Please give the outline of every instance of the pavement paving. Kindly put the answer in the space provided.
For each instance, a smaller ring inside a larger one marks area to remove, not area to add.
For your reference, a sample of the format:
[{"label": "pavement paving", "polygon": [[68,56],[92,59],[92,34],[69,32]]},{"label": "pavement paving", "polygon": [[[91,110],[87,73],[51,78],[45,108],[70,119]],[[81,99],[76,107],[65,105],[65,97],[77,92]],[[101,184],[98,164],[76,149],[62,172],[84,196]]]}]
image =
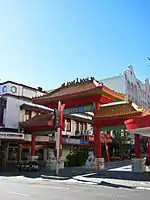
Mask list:
[{"label": "pavement paving", "polygon": [[[133,173],[131,167],[132,167],[130,162],[130,166],[125,164],[129,164],[129,162],[126,162],[126,161],[122,163],[122,167],[112,168],[114,167],[109,167],[107,170],[96,173],[86,174],[88,175],[78,176],[77,176],[73,178],[79,181],[88,182],[89,182],[103,186],[119,188],[137,189],[144,190],[150,190],[150,172],[140,173]],[[149,171],[149,169],[146,170]],[[121,163],[120,164],[121,166]]]}]

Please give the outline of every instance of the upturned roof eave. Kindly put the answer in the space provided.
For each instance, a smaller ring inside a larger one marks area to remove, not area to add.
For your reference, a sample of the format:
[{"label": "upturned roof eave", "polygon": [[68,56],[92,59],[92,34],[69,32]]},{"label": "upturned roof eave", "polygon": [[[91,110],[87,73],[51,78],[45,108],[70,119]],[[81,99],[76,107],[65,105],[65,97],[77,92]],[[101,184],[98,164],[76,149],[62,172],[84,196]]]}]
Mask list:
[{"label": "upturned roof eave", "polygon": [[33,103],[41,104],[41,105],[52,102],[57,102],[58,100],[62,100],[62,101],[67,99],[76,98],[81,98],[83,96],[88,96],[95,92],[98,92],[98,90],[100,95],[102,91],[103,92],[106,92],[107,94],[112,96],[112,98],[117,99],[119,99],[119,101],[124,101],[125,99],[126,98],[121,95],[115,92],[104,86],[99,86],[85,91],[77,92],[70,94],[63,95],[55,97],[49,97],[45,98],[44,96],[42,97],[34,98],[32,99]]}]

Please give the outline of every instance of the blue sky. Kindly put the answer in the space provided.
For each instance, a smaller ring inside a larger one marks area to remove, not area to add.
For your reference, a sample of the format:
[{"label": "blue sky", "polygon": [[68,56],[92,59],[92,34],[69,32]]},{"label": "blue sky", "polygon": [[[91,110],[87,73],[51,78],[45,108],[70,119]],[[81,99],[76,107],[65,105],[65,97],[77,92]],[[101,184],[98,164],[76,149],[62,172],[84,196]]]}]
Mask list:
[{"label": "blue sky", "polygon": [[143,81],[146,77],[150,78],[150,69],[147,57],[150,56],[150,0],[58,0],[0,0],[0,67],[1,71],[0,75],[1,81],[11,80],[37,87],[41,86],[46,89],[54,88],[65,82],[73,80],[78,77],[81,78],[89,76],[93,76],[99,79],[117,75],[125,70],[128,65],[132,64],[138,77]]}]

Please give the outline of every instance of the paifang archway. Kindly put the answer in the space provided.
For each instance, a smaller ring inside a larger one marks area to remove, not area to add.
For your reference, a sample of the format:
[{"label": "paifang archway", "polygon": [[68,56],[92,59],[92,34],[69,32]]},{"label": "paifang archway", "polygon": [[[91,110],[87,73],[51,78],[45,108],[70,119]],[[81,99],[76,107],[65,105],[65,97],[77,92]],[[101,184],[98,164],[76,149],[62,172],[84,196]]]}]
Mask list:
[{"label": "paifang archway", "polygon": [[[112,130],[123,129],[128,128],[126,129],[130,131],[131,127],[130,126],[130,122],[131,120],[134,125],[133,120],[134,122],[140,119],[143,119],[142,115],[143,116],[145,116],[146,119],[148,117],[146,116],[145,115],[150,114],[147,110],[139,107],[131,101],[127,102],[125,101],[121,101],[123,102],[118,102],[101,105],[101,107],[99,111],[94,115],[93,120],[93,125],[100,128],[102,130],[108,131]],[[140,136],[137,134],[135,134],[135,146],[136,146],[135,150],[136,158],[140,158]],[[126,122],[126,127],[125,125]]]},{"label": "paifang archway", "polygon": [[[36,98],[33,99],[33,103],[34,103],[46,106],[50,108],[57,108],[59,100],[61,103],[65,105],[64,114],[83,113],[88,112],[92,112],[95,114],[100,110],[100,106],[104,104],[107,104],[113,102],[123,101],[125,100],[125,96],[114,91],[113,91],[105,86],[103,84],[92,77],[89,79],[83,79],[79,81],[78,79],[74,81],[70,82],[66,84],[62,84],[62,86],[54,90],[50,93],[46,95]],[[99,127],[94,125],[94,148],[95,158],[100,158],[102,157],[101,150],[101,138],[100,131]],[[62,129],[61,127],[60,142],[60,158],[62,155]]]}]

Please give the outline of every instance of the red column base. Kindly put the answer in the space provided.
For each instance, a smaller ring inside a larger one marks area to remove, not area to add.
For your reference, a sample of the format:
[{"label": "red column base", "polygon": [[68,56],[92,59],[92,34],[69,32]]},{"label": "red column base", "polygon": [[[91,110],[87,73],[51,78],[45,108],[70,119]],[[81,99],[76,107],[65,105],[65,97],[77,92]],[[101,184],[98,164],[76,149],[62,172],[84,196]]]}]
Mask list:
[{"label": "red column base", "polygon": [[95,126],[94,129],[94,150],[95,158],[102,158],[101,149],[101,140],[100,127]]},{"label": "red column base", "polygon": [[140,135],[139,134],[135,134],[135,154],[136,158],[141,158],[140,147]]}]

